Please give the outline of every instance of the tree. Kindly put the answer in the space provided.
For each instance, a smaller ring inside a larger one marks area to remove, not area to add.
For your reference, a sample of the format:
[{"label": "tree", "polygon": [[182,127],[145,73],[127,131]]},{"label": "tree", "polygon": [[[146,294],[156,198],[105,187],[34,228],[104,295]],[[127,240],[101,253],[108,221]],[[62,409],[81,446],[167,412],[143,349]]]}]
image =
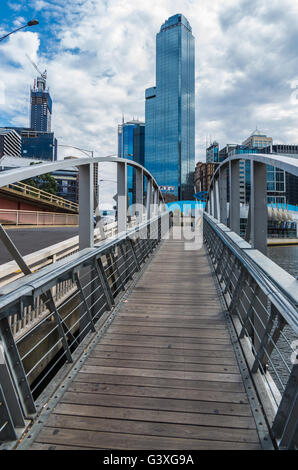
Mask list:
[{"label": "tree", "polygon": [[[50,173],[47,173],[42,175],[24,180],[24,183],[30,185],[34,187],[52,194],[57,195],[58,185],[55,179]],[[37,163],[31,162],[30,165],[34,165],[40,163],[40,162]]]}]

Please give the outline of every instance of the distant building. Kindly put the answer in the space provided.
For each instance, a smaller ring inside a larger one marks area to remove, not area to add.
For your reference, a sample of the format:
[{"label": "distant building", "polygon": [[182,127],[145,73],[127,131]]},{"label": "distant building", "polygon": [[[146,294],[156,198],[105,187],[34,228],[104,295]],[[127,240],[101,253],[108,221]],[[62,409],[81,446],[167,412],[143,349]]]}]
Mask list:
[{"label": "distant building", "polygon": [[34,85],[31,89],[30,95],[31,101],[31,115],[30,126],[33,130],[43,132],[51,132],[52,103],[52,100],[50,95],[49,90],[46,85],[46,72],[40,75],[34,83]]},{"label": "distant building", "polygon": [[[298,205],[298,177],[287,172],[285,172],[285,202],[292,205]],[[262,149],[262,153],[269,154],[279,154],[292,157],[298,159],[298,145],[276,144]]]},{"label": "distant building", "polygon": [[[272,150],[272,137],[267,136],[256,129],[249,137],[244,140],[242,144],[227,144],[224,148],[219,151],[219,159],[220,163],[229,157],[235,154],[260,153],[263,153],[265,148]],[[267,199],[269,204],[270,202],[277,203],[275,202],[282,203],[286,201],[286,180],[284,171],[272,166],[267,165]],[[244,204],[248,204],[250,199],[251,183],[251,166],[249,161],[243,160],[239,160],[239,174],[240,196],[240,203]]]},{"label": "distant building", "polygon": [[20,136],[14,129],[0,128],[0,158],[6,155],[10,156],[21,157],[21,138]]},{"label": "distant building", "polygon": [[219,157],[219,145],[215,140],[206,150],[206,162],[209,163],[218,163],[220,162]]},{"label": "distant building", "polygon": [[256,130],[247,138],[242,142],[242,145],[251,148],[256,148],[261,149],[269,146],[272,145],[272,137],[268,137],[264,134],[262,134],[256,127]]},{"label": "distant building", "polygon": [[237,146],[237,144],[226,144],[226,146],[219,151],[219,159],[220,163],[226,159]]},{"label": "distant building", "polygon": [[[286,180],[284,171],[276,167],[267,164],[267,199],[268,203],[284,203],[286,200]],[[248,149],[248,154],[251,150],[255,153],[261,153],[264,148],[272,148],[273,142],[272,137],[268,137],[257,129],[241,144]],[[250,172],[250,163],[246,161],[244,165],[245,177],[245,202],[248,203],[250,196],[251,177]]]},{"label": "distant building", "polygon": [[192,29],[187,19],[181,14],[176,14],[166,20],[156,37],[156,86],[145,90],[145,120],[146,124],[145,143],[145,166],[152,174],[161,188],[170,188],[169,194],[175,198],[182,200],[193,199],[193,174],[195,162],[195,69],[194,38],[192,34]]},{"label": "distant building", "polygon": [[[118,126],[118,157],[132,160],[141,165],[144,166],[145,138],[145,123],[138,120],[131,120]],[[129,205],[134,204],[135,184],[134,171],[132,167],[128,167],[127,171],[128,189]]]},{"label": "distant building", "polygon": [[36,131],[30,128],[18,127],[5,127],[5,129],[11,129],[17,132],[21,138],[21,146],[20,157],[34,159],[45,161],[57,161],[57,146],[58,144],[53,132],[46,132]]},{"label": "distant building", "polygon": [[210,184],[212,178],[216,169],[217,165],[216,163],[206,162],[197,162],[194,173],[194,181],[195,193],[197,193],[203,191],[208,191]]},{"label": "distant building", "polygon": [[144,155],[145,133],[145,123],[138,120],[134,120],[124,123],[124,122],[120,125],[118,125],[118,157],[123,157],[124,158],[133,160],[143,166],[144,164]]},{"label": "distant building", "polygon": [[263,152],[267,154],[271,153],[276,154],[282,154],[286,156],[290,156],[294,158],[298,158],[298,145],[280,144],[274,144],[263,149]]},{"label": "distant building", "polygon": [[77,168],[71,168],[56,170],[50,174],[55,178],[57,185],[57,190],[56,195],[73,202],[78,203],[78,172]]},{"label": "distant building", "polygon": [[55,137],[53,132],[41,132],[23,129],[21,133],[22,143],[22,158],[32,158],[39,159],[45,161],[57,161],[57,140]]}]

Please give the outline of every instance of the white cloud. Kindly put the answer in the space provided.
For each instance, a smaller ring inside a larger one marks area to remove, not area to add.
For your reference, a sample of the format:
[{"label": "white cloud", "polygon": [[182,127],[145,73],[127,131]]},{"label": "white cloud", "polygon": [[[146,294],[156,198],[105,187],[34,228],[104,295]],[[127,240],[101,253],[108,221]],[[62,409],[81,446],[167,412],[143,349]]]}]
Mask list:
[{"label": "white cloud", "polygon": [[144,120],[144,89],[155,84],[155,37],[162,23],[171,15],[180,12],[186,16],[191,24],[196,41],[196,159],[204,159],[206,137],[218,140],[221,146],[231,142],[241,142],[257,126],[263,129],[277,141],[287,141],[292,144],[298,141],[298,123],[297,108],[290,101],[291,92],[290,82],[298,78],[298,65],[296,57],[298,6],[290,0],[213,0],[157,0],[136,2],[132,0],[68,0],[55,2],[31,0],[31,5],[45,18],[54,18],[55,41],[50,41],[47,53],[40,54],[38,34],[29,31],[12,36],[1,48],[1,56],[5,66],[1,78],[7,90],[5,108],[0,110],[9,124],[28,125],[29,87],[36,73],[25,57],[25,52],[42,68],[48,69],[48,82],[53,100],[53,128],[61,143],[71,143],[76,146],[95,150],[98,155],[115,154],[117,150],[117,126],[124,112],[126,120],[136,116]]}]

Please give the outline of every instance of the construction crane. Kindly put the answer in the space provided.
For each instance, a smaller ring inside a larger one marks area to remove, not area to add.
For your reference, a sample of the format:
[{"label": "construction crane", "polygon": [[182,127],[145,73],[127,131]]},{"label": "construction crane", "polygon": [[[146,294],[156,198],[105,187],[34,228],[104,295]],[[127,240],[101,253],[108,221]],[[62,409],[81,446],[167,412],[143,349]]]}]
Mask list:
[{"label": "construction crane", "polygon": [[42,73],[37,66],[27,54],[26,55],[27,59],[30,61],[33,66],[44,80],[48,79],[47,78],[47,70],[46,70]]}]

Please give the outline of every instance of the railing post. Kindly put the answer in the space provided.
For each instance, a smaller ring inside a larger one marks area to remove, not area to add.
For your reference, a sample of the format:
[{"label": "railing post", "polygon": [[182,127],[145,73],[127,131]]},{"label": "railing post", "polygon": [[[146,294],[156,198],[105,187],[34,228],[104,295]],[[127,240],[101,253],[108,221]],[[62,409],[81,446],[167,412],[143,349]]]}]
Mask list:
[{"label": "railing post", "polygon": [[141,213],[136,214],[137,220],[138,223],[142,223],[143,217],[143,207],[144,203],[143,196],[144,192],[143,183],[143,170],[138,168],[136,168],[135,175],[135,180],[136,200],[135,202],[137,210],[141,208],[142,208],[142,209]]},{"label": "railing post", "polygon": [[[14,427],[24,427],[25,423],[24,418],[15,389],[5,358],[3,345],[0,340],[0,375],[1,379],[0,390],[2,389],[3,394],[3,398],[5,401],[4,405],[1,396],[0,399],[5,409],[5,405],[7,406],[8,414],[10,415],[12,423]],[[0,405],[1,408],[1,402]],[[0,441],[1,443],[1,437]],[[0,435],[1,436],[1,431]]]},{"label": "railing post", "polygon": [[126,162],[117,164],[117,211],[118,229],[118,233],[122,232],[127,230],[127,166]]},{"label": "railing post", "polygon": [[0,322],[0,332],[5,356],[8,363],[10,372],[13,379],[13,382],[18,394],[22,409],[25,417],[29,418],[36,413],[36,410],[33,398],[21,358],[12,333],[9,323],[8,318],[4,317]]},{"label": "railing post", "polygon": [[[282,449],[294,449],[295,443],[297,446],[297,434],[298,424],[297,420],[298,406],[298,389],[297,385],[298,381],[298,364],[294,364],[280,404],[272,427],[272,431],[275,438],[279,440],[279,447]],[[295,435],[296,437],[296,444],[295,441]]]},{"label": "railing post", "polygon": [[153,188],[153,214],[154,216],[157,215],[158,199],[158,188],[154,187]]},{"label": "railing post", "polygon": [[219,182],[217,177],[214,182],[214,217],[218,220],[220,220],[220,212],[219,193]]},{"label": "railing post", "polygon": [[79,249],[89,248],[94,246],[94,225],[93,220],[94,206],[93,183],[93,164],[87,164],[79,166]]},{"label": "railing post", "polygon": [[254,161],[251,161],[251,185],[250,208],[251,246],[266,255],[267,253],[267,231],[268,223],[267,200],[267,168],[265,164]]},{"label": "railing post", "polygon": [[99,257],[95,262],[95,266],[97,271],[98,277],[102,286],[106,300],[107,305],[109,310],[112,310],[114,304],[115,304],[112,292],[102,263],[101,257]]},{"label": "railing post", "polygon": [[151,215],[150,212],[151,208],[152,192],[152,182],[151,178],[147,178],[147,186],[146,203],[146,210],[147,220],[149,220]]},{"label": "railing post", "polygon": [[219,170],[219,197],[220,217],[219,221],[225,225],[227,225],[227,168],[224,168]]},{"label": "railing post", "polygon": [[229,163],[229,172],[230,176],[229,181],[230,190],[229,213],[229,228],[236,233],[240,235],[240,202],[239,169],[239,160],[231,160]]},{"label": "railing post", "polygon": [[211,186],[209,195],[210,209],[210,215],[214,217],[214,187],[212,187]]},{"label": "railing post", "polygon": [[11,441],[17,440],[17,437],[14,425],[9,408],[6,401],[6,398],[2,389],[1,384],[0,387],[0,442]]}]

